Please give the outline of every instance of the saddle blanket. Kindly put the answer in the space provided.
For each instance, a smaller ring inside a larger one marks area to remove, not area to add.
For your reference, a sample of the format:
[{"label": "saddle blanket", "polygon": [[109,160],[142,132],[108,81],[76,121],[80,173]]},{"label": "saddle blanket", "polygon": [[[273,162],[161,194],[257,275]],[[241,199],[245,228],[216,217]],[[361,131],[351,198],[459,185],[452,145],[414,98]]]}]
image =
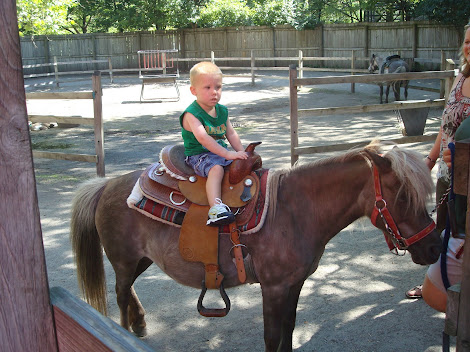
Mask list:
[{"label": "saddle blanket", "polygon": [[[140,187],[139,180],[138,180],[127,200],[127,204],[129,208],[134,209],[151,218],[176,227],[181,227],[185,215],[184,211],[178,210],[169,206],[158,202],[145,196]],[[252,234],[258,232],[264,224],[267,213],[269,201],[269,187],[271,174],[268,169],[259,169],[254,172],[260,177],[260,182],[259,193],[253,214],[248,222],[242,226],[238,227],[241,234]],[[244,207],[232,209],[233,213],[244,212]],[[228,225],[221,228],[221,233],[226,233],[230,231]]]}]

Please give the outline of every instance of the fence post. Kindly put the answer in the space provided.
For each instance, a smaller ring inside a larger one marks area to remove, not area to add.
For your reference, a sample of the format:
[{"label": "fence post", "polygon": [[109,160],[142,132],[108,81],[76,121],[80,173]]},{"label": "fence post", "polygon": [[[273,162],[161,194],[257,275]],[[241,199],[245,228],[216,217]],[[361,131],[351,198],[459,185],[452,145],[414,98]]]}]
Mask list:
[{"label": "fence post", "polygon": [[303,54],[302,50],[299,50],[299,55],[298,53],[299,57],[298,61],[299,73],[299,78],[303,78]]},{"label": "fence post", "polygon": [[57,58],[58,57],[54,56],[54,66],[55,78],[56,86],[59,87],[59,83],[58,68]]},{"label": "fence post", "polygon": [[[454,78],[452,77],[450,77],[445,79],[445,93],[444,97],[447,103],[447,100],[451,91],[451,90],[453,83]],[[446,69],[449,70],[454,70],[455,68],[455,64],[453,60],[451,59],[447,59],[446,62]]]},{"label": "fence post", "polygon": [[[445,57],[444,51],[442,49],[441,51],[441,62],[440,67],[441,71],[443,71],[447,69],[447,63]],[[440,98],[444,98],[445,94],[445,83],[442,79],[440,82]]]},{"label": "fence post", "polygon": [[97,156],[97,165],[96,163],[97,175],[100,177],[105,177],[104,149],[104,134],[103,129],[102,106],[102,98],[101,75],[101,71],[95,71],[92,76],[93,96],[94,120],[95,151]]},{"label": "fence post", "polygon": [[49,287],[42,234],[41,230],[38,201],[31,150],[31,144],[28,127],[26,102],[21,57],[21,49],[18,31],[16,2],[11,0],[0,1],[0,27],[2,31],[0,38],[0,68],[1,72],[0,87],[0,151],[1,159],[0,188],[1,192],[0,205],[1,222],[0,227],[0,274],[1,278],[0,291],[1,302],[0,313],[1,326],[0,339],[3,351],[28,351],[32,350],[59,351],[53,313],[49,298]]},{"label": "fence post", "polygon": [[112,64],[111,57],[108,57],[108,65],[110,78],[110,82],[113,83],[113,73]]},{"label": "fence post", "polygon": [[211,61],[214,65],[215,63],[215,55],[214,51],[211,51]]},{"label": "fence post", "polygon": [[297,77],[297,72],[296,65],[293,64],[289,66],[289,79],[290,101],[290,112],[291,146],[291,165],[294,165],[298,161],[298,156],[295,150],[298,146],[298,110],[297,91],[297,87],[294,83],[294,81]]},{"label": "fence post", "polygon": [[254,85],[255,85],[255,61],[254,50],[251,50],[251,78],[252,80],[251,84]]},{"label": "fence post", "polygon": [[166,75],[167,71],[166,69],[167,67],[167,63],[166,54],[167,53],[163,52],[161,54],[161,63],[163,71],[162,70],[163,75]]},{"label": "fence post", "polygon": [[[354,75],[355,73],[355,59],[354,50],[352,50],[351,53],[351,75]],[[355,84],[353,81],[351,84],[351,93],[355,93]]]}]

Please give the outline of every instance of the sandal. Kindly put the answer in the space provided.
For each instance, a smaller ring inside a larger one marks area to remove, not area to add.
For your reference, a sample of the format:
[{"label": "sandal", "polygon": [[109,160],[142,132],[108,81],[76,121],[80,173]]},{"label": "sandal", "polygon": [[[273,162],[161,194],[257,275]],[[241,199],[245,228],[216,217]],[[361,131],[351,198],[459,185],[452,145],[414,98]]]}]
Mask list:
[{"label": "sandal", "polygon": [[410,299],[417,299],[422,298],[422,285],[417,285],[405,293],[406,297]]}]

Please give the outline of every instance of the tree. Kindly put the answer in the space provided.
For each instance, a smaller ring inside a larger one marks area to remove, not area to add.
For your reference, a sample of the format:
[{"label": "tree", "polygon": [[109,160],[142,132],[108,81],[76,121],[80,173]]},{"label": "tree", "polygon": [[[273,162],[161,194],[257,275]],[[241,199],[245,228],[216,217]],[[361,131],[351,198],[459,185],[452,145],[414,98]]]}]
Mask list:
[{"label": "tree", "polygon": [[212,0],[205,5],[200,11],[197,21],[198,26],[203,27],[219,27],[242,26],[247,26],[252,24],[251,15],[251,10],[247,5],[246,0]]},{"label": "tree", "polygon": [[76,34],[89,32],[90,26],[92,26],[92,21],[97,14],[101,13],[100,9],[102,4],[98,1],[88,0],[77,0],[72,4],[68,7],[67,14],[67,22],[63,25],[63,29],[68,32]]},{"label": "tree", "polygon": [[470,20],[470,1],[441,0],[421,0],[417,9],[417,14],[425,17],[432,21],[455,26],[459,30],[463,28]]},{"label": "tree", "polygon": [[30,35],[53,34],[57,34],[64,33],[64,29],[66,22],[66,16],[68,7],[72,4],[74,0],[17,0],[17,8],[18,24],[20,35]]}]

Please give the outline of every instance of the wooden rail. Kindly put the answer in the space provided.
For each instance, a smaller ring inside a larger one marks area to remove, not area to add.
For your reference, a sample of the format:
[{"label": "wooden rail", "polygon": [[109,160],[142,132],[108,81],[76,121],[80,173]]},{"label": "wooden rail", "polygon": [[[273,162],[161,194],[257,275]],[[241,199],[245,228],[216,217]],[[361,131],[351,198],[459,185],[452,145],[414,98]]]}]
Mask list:
[{"label": "wooden rail", "polygon": [[59,123],[87,125],[94,125],[95,155],[53,152],[33,150],[33,156],[37,158],[44,158],[51,159],[72,161],[91,162],[96,164],[97,175],[100,177],[105,177],[104,148],[104,133],[103,128],[102,105],[101,72],[95,71],[92,76],[92,82],[93,92],[60,92],[46,93],[42,92],[26,94],[26,99],[93,99],[94,118],[90,118],[78,116],[64,116],[42,115],[29,115],[28,119],[33,122],[46,122],[55,121]]},{"label": "wooden rail", "polygon": [[[400,74],[364,75],[352,75],[309,78],[297,78],[297,69],[295,65],[291,65],[289,72],[290,104],[291,153],[291,164],[294,165],[297,161],[300,155],[324,152],[345,150],[355,147],[366,145],[370,141],[361,141],[354,143],[347,143],[322,146],[316,146],[300,147],[298,135],[299,123],[299,117],[312,116],[322,116],[345,113],[354,113],[378,111],[387,111],[426,107],[444,107],[445,99],[415,101],[403,101],[387,104],[378,104],[343,107],[335,107],[308,109],[298,109],[298,97],[297,92],[299,86],[345,83],[363,83],[386,82],[399,80],[422,79],[441,79],[445,80],[445,96],[447,97],[450,91],[455,74],[454,70],[441,71],[413,72]],[[389,140],[397,144],[427,141],[431,141],[436,138],[436,134],[420,136],[405,137]]]},{"label": "wooden rail", "polygon": [[83,301],[77,298],[61,287],[53,287],[50,291],[50,297],[54,312],[55,329],[56,329],[58,347],[60,352],[85,351],[107,352],[115,351],[150,352],[154,350],[140,340],[134,335],[121,327],[110,319],[104,316]]},{"label": "wooden rail", "polygon": [[27,65],[23,65],[23,70],[42,67],[53,67],[55,72],[45,73],[29,74],[23,75],[24,79],[30,78],[47,77],[54,76],[54,81],[59,88],[59,84],[65,81],[60,81],[59,77],[65,75],[77,75],[93,73],[97,70],[73,71],[60,71],[58,67],[62,66],[83,64],[87,64],[108,63],[108,70],[100,70],[103,72],[108,72],[109,74],[111,83],[113,83],[113,70],[112,66],[111,57],[106,60],[98,60],[78,61],[58,62],[56,56],[54,56],[54,62],[50,63]]},{"label": "wooden rail", "polygon": [[[303,50],[298,50],[298,56],[284,57],[255,57],[253,49],[251,50],[250,57],[216,57],[212,50],[210,58],[179,58],[181,62],[188,62],[210,61],[214,63],[221,62],[242,61],[250,62],[249,66],[219,66],[224,73],[224,77],[244,77],[251,78],[252,85],[254,85],[256,77],[264,77],[256,72],[265,71],[287,71],[292,61],[298,65],[298,78],[304,78],[304,72],[310,71],[333,72],[350,72],[351,76],[357,73],[367,73],[368,69],[363,69],[357,68],[356,62],[369,62],[370,57],[360,57],[355,54],[356,50],[351,50],[351,56],[337,57],[303,56]],[[340,68],[310,67],[306,67],[307,62],[314,62],[316,61],[322,62],[329,61],[350,61],[350,69]],[[444,53],[441,49],[441,60],[432,59],[412,58],[412,62],[425,62],[440,63],[441,71],[448,69],[450,63],[454,64],[452,59],[445,59]],[[410,84],[409,88],[434,92],[439,92],[442,99],[444,96],[444,83],[442,80],[440,89],[411,85]],[[286,62],[286,66],[278,66],[272,67],[256,66],[256,63],[261,61]],[[228,74],[225,72],[230,70],[245,71],[250,71],[250,74]],[[270,75],[269,78],[289,79],[289,76],[276,76]],[[351,92],[355,93],[355,83],[351,81]]]}]

